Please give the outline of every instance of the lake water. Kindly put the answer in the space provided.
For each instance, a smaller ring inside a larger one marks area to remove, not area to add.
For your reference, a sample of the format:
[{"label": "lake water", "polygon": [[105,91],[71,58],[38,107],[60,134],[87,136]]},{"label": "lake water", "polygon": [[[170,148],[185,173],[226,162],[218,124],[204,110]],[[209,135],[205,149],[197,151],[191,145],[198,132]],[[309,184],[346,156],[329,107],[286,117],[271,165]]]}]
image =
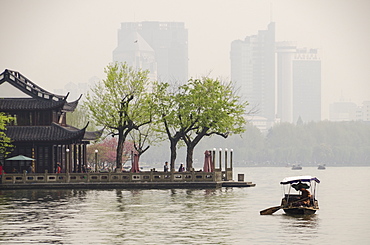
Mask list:
[{"label": "lake water", "polygon": [[[204,190],[192,189],[152,190],[42,190],[0,191],[0,244],[347,244],[370,244],[370,216],[369,212],[370,194],[368,183],[370,175],[370,167],[329,167],[325,170],[305,167],[301,170],[292,170],[288,168],[235,168],[234,175],[236,180],[239,173],[244,173],[246,181],[257,183],[256,187],[246,188],[225,188]],[[259,211],[266,208],[280,204],[282,193],[279,183],[285,176],[310,175],[317,176],[321,181],[318,191],[320,209],[315,215],[308,217],[289,217],[281,210],[270,216],[260,216]]]}]

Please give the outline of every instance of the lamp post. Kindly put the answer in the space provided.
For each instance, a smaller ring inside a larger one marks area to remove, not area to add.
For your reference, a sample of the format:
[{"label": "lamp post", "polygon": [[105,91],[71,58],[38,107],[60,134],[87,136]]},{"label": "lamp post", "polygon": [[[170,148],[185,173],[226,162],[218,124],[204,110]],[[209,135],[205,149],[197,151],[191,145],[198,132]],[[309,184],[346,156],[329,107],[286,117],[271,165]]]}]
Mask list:
[{"label": "lamp post", "polygon": [[95,172],[98,172],[98,151],[96,148],[95,153]]},{"label": "lamp post", "polygon": [[66,173],[69,173],[69,154],[70,150],[68,147],[66,150]]}]

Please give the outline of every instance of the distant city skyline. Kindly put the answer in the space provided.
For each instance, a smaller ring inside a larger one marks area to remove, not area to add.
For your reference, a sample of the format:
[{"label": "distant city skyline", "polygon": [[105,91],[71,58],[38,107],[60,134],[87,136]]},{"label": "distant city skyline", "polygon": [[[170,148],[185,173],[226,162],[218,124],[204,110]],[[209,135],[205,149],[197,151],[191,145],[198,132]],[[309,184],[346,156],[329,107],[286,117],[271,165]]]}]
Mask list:
[{"label": "distant city skyline", "polygon": [[181,22],[170,22],[148,21],[142,22],[125,22],[121,23],[121,27],[118,31],[118,40],[117,47],[113,52],[113,61],[124,62],[133,67],[150,71],[149,78],[153,80],[159,80],[163,82],[172,82],[176,81],[182,83],[188,80],[188,31],[185,27],[185,23]]},{"label": "distant city skyline", "polygon": [[328,1],[313,0],[305,1],[281,0],[277,1],[265,0],[258,1],[248,0],[218,1],[208,0],[198,1],[160,0],[156,1],[142,0],[133,1],[121,0],[102,1],[98,0],[85,1],[57,0],[52,1],[44,0],[23,1],[19,0],[0,0],[0,7],[5,10],[0,17],[0,31],[2,35],[0,42],[0,70],[10,69],[18,71],[50,92],[71,82],[76,83],[88,82],[91,77],[105,78],[104,69],[112,60],[112,52],[117,46],[117,31],[123,22],[159,21],[170,22],[184,22],[189,36],[189,77],[197,77],[205,75],[230,79],[230,63],[229,56],[231,41],[255,34],[273,20],[276,24],[276,40],[283,41],[289,40],[296,41],[300,47],[316,47],[322,51],[321,59],[322,65],[322,119],[329,118],[329,104],[344,98],[359,105],[364,101],[370,100],[370,70],[368,69],[370,56],[370,31],[367,26],[370,21],[368,13],[370,2],[366,0],[350,1],[346,0]]}]

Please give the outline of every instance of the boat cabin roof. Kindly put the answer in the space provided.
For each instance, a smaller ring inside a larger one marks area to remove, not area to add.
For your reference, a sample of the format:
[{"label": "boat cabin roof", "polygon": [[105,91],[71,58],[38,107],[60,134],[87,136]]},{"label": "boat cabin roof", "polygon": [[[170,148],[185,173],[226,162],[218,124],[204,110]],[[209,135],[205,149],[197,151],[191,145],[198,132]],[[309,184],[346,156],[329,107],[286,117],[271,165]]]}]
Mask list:
[{"label": "boat cabin roof", "polygon": [[284,185],[296,183],[301,182],[307,182],[316,181],[314,182],[320,183],[320,180],[318,178],[311,176],[296,176],[294,177],[287,177],[283,179],[280,183],[280,184]]}]

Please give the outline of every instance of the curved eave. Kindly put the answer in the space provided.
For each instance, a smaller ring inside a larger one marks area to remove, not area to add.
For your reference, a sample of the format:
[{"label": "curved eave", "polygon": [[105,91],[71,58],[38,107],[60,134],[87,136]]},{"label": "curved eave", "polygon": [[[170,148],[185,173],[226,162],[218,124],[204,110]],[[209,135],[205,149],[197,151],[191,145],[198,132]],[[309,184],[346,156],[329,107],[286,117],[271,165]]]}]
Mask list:
[{"label": "curved eave", "polygon": [[99,138],[102,136],[104,129],[97,131],[86,131],[84,136],[83,139],[84,140],[88,141],[100,139]]},{"label": "curved eave", "polygon": [[76,100],[72,102],[66,102],[63,107],[63,111],[69,112],[73,112],[76,108],[78,104],[80,99],[81,99],[82,95],[82,93],[79,98]]}]

